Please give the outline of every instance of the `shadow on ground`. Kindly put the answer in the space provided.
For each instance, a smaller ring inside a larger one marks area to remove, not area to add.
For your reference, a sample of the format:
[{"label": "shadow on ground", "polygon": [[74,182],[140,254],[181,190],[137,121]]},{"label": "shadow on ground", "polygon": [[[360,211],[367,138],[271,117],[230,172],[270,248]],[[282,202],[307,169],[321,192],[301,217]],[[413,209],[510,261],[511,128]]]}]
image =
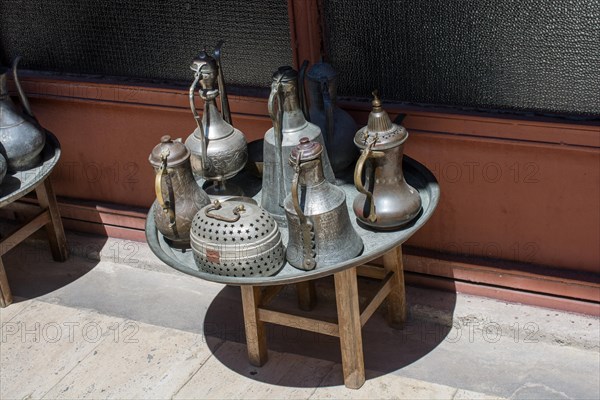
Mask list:
[{"label": "shadow on ground", "polygon": [[41,230],[35,234],[33,238],[24,243],[19,244],[2,257],[12,294],[14,303],[25,300],[37,298],[55,291],[70,284],[88,273],[99,263],[98,255],[107,239],[96,239],[92,241],[68,243],[70,254],[69,258],[63,262],[54,261],[45,235],[45,231]]},{"label": "shadow on ground", "polygon": [[[372,371],[371,377],[382,375],[398,370],[415,362],[428,354],[445,340],[452,340],[452,317],[456,301],[456,292],[418,291],[407,288],[407,302],[411,305],[407,322],[402,329],[397,330],[388,326],[384,318],[385,302],[363,328],[363,350],[366,369]],[[298,379],[288,382],[279,375],[254,373],[245,362],[235,362],[218,350],[221,343],[213,338],[241,343],[245,343],[245,338],[240,291],[238,287],[226,286],[214,299],[207,311],[204,322],[204,332],[213,355],[229,368],[242,375],[266,383],[284,386],[298,386]],[[266,324],[268,350],[299,355],[341,364],[341,356],[338,338],[330,336],[272,324]],[[312,315],[335,316],[335,306],[332,276],[317,280],[318,303]],[[299,311],[296,304],[296,295],[294,285],[285,288],[275,301],[271,304],[274,308]],[[434,306],[438,311],[436,318],[422,318],[418,309],[419,297],[428,294],[427,303]],[[363,294],[375,290],[377,281],[359,277],[359,290],[363,303]],[[327,382],[335,385],[343,385],[341,378],[339,382]]]}]

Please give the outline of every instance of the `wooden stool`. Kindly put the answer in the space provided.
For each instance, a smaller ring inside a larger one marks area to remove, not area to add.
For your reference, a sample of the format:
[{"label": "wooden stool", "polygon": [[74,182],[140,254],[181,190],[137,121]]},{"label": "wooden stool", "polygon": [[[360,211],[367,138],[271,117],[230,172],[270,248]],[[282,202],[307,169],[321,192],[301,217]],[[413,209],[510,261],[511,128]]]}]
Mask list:
[{"label": "wooden stool", "polygon": [[[261,366],[267,362],[267,346],[264,322],[267,322],[338,337],[340,338],[344,383],[348,388],[357,389],[365,383],[365,375],[362,336],[362,328],[384,300],[388,298],[387,322],[393,327],[397,328],[401,327],[406,318],[406,307],[401,244],[383,255],[384,267],[365,265],[347,269],[334,273],[335,293],[337,308],[337,321],[310,318],[287,312],[276,311],[268,308],[269,303],[284,286],[255,286],[245,285],[241,286],[242,302],[249,361],[256,366]],[[377,291],[361,309],[359,302],[357,275],[380,279],[381,282]],[[297,283],[300,309],[310,310],[315,304],[314,280]]]},{"label": "wooden stool", "polygon": [[53,258],[56,261],[65,261],[68,257],[68,250],[63,225],[61,220],[57,203],[50,179],[51,178],[47,177],[35,187],[36,195],[42,211],[28,222],[13,232],[7,237],[0,241],[0,307],[5,307],[12,303],[12,296],[5,270],[2,261],[2,256],[42,227],[45,227],[49,240]]}]

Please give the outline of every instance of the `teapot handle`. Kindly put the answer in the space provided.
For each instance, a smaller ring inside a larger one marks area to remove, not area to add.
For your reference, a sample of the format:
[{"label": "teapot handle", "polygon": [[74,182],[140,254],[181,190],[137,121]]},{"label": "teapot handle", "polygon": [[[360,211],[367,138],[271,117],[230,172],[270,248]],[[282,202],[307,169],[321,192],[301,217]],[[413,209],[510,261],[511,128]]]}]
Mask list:
[{"label": "teapot handle", "polygon": [[309,62],[308,60],[304,60],[299,70],[298,75],[298,92],[300,104],[303,114],[306,120],[310,122],[310,117],[309,112],[306,92],[304,83],[305,79],[306,72]]},{"label": "teapot handle", "polygon": [[372,148],[375,143],[376,143],[377,139],[373,140],[375,141],[370,142],[364,150],[362,150],[361,155],[358,160],[355,168],[354,175],[354,183],[357,190],[361,193],[367,196],[367,200],[370,205],[370,210],[368,218],[370,222],[375,222],[377,218],[374,199],[373,194],[366,189],[362,181],[362,174],[365,162],[370,158],[376,158],[383,157],[385,153],[378,151],[373,151]]},{"label": "teapot handle", "polygon": [[279,171],[276,172],[279,176],[278,183],[279,181],[279,194],[280,206],[283,206],[283,201],[285,198],[284,177],[283,166],[282,144],[283,140],[283,113],[284,115],[283,102],[284,102],[281,82],[279,81],[272,85],[272,87],[268,102],[268,108],[270,116],[273,122],[276,151],[276,160],[279,166]]},{"label": "teapot handle", "polygon": [[18,77],[17,70],[18,64],[22,58],[21,56],[17,56],[13,62],[12,69],[13,76],[14,80],[22,105],[24,109],[28,115],[35,119],[35,117],[32,112],[29,102],[21,86],[20,81]]},{"label": "teapot handle", "polygon": [[313,238],[314,236],[312,223],[307,219],[300,205],[298,189],[299,185],[300,163],[301,152],[299,151],[296,159],[295,172],[292,182],[291,195],[294,208],[298,216],[302,233],[303,254],[302,267],[305,270],[313,270],[316,266],[315,255],[313,251],[313,247],[314,243]]},{"label": "teapot handle", "polygon": [[334,144],[334,123],[333,106],[332,102],[327,81],[323,80],[321,83],[321,89],[325,111],[326,120],[326,124],[325,141],[328,154],[332,154]]},{"label": "teapot handle", "polygon": [[[155,180],[155,191],[157,199],[158,204],[162,209],[164,213],[168,214],[169,218],[170,225],[169,226],[175,230],[175,212],[173,208],[171,200],[165,200],[162,191],[162,185],[163,177],[168,176],[167,171],[167,161],[169,154],[168,150],[161,153],[161,165],[156,175]],[[171,197],[171,193],[173,192],[171,183],[169,178],[167,185],[168,189],[169,197]]]},{"label": "teapot handle", "polygon": [[231,125],[232,121],[230,109],[226,90],[225,85],[222,66],[221,61],[221,48],[224,42],[222,40],[217,43],[214,52],[214,57],[216,61],[218,70],[218,86],[221,98],[221,112],[224,120]]},{"label": "teapot handle", "polygon": [[202,121],[197,111],[195,104],[194,93],[196,86],[200,79],[201,75],[201,70],[198,70],[194,76],[194,80],[189,89],[189,101],[191,110],[199,130],[202,152],[201,158],[203,171],[205,172],[207,168],[207,139],[206,139]]}]

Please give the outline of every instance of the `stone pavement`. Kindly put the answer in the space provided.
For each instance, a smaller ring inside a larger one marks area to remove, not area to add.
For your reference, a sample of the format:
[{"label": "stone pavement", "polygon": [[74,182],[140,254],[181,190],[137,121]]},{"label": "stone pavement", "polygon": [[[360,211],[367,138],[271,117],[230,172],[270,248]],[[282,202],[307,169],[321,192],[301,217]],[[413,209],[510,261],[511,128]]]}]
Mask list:
[{"label": "stone pavement", "polygon": [[[379,311],[364,328],[364,347],[367,381],[361,390],[349,390],[343,386],[338,342],[335,338],[268,324],[269,363],[258,369],[247,362],[239,289],[207,282],[177,272],[161,264],[143,243],[67,234],[74,255],[65,263],[54,263],[42,241],[33,240],[12,250],[5,258],[5,265],[17,302],[0,311],[0,398],[74,398],[154,399],[227,398],[334,398],[472,399],[503,398],[526,399],[600,399],[600,323],[596,318],[470,296],[408,287],[409,320],[403,330],[389,329]],[[326,314],[333,308],[330,278],[318,281],[319,303],[315,312]],[[285,289],[278,300],[282,306],[295,306],[294,288]],[[361,288],[368,292],[371,284],[367,279]]]}]

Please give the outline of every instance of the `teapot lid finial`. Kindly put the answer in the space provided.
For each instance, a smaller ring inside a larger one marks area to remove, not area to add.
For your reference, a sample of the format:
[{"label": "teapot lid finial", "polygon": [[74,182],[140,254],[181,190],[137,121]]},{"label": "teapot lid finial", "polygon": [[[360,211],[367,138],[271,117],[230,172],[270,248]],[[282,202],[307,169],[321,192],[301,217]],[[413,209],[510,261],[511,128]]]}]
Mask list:
[{"label": "teapot lid finial", "polygon": [[382,111],[381,108],[382,103],[380,99],[378,90],[376,88],[372,93],[373,97],[374,97],[372,101],[373,111],[378,112]]}]

